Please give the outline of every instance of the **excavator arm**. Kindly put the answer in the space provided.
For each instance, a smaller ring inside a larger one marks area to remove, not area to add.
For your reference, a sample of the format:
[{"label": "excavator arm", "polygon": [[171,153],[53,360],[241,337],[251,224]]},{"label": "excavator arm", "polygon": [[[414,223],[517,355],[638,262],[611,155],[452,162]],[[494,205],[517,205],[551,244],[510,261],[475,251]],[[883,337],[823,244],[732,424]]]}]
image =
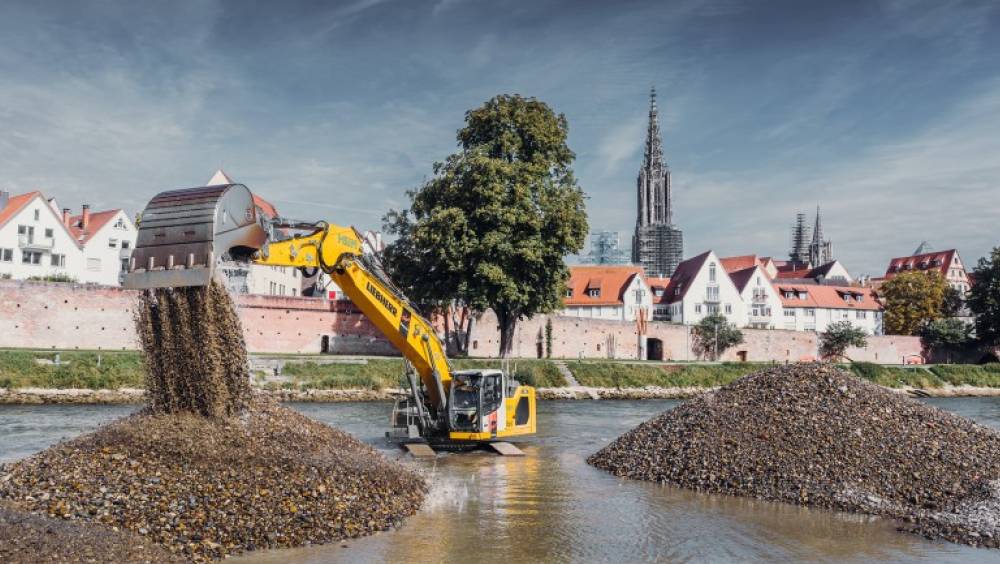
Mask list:
[{"label": "excavator arm", "polygon": [[431,404],[444,414],[447,400],[446,391],[451,383],[451,373],[442,344],[428,321],[421,317],[378,268],[364,258],[362,237],[353,228],[326,224],[321,221],[312,233],[267,243],[261,248],[254,262],[261,265],[304,268],[309,269],[318,268],[327,273],[351,300],[412,365],[426,388]]}]

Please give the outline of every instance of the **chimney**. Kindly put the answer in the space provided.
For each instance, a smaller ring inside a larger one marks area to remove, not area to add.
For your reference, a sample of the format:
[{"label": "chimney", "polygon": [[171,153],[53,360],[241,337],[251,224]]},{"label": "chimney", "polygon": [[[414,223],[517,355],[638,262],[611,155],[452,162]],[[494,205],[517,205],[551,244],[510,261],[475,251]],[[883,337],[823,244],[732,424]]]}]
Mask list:
[{"label": "chimney", "polygon": [[63,224],[67,227],[70,227],[70,209],[68,208],[63,208],[62,211],[62,220]]},{"label": "chimney", "polygon": [[4,209],[7,205],[9,201],[10,197],[10,193],[6,191],[0,190],[0,210]]},{"label": "chimney", "polygon": [[86,230],[88,227],[90,219],[90,208],[89,204],[83,204],[82,208],[81,229]]}]

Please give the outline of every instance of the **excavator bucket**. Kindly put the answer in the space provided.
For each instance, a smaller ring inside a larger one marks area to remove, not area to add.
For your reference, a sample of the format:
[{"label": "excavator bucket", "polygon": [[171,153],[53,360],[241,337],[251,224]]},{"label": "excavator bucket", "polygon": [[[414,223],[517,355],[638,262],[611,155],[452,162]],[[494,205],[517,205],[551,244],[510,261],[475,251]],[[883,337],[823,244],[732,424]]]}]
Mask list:
[{"label": "excavator bucket", "polygon": [[266,242],[268,230],[258,215],[250,190],[241,183],[161,192],[152,199],[142,213],[135,246],[123,286],[136,289],[208,285],[212,280],[216,266],[222,258],[246,260]]}]

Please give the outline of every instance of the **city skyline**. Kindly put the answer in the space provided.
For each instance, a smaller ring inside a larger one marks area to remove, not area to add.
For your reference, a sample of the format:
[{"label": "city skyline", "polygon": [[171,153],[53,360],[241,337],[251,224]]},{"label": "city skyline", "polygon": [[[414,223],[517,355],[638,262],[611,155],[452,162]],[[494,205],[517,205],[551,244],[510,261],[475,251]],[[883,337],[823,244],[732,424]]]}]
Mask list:
[{"label": "city skyline", "polygon": [[788,217],[821,204],[826,235],[836,242],[836,256],[854,273],[881,274],[890,257],[906,255],[926,238],[939,248],[957,247],[970,265],[996,244],[994,222],[1000,211],[1000,138],[1000,62],[990,54],[998,48],[998,9],[987,2],[898,2],[815,5],[804,11],[797,3],[714,2],[587,4],[546,2],[500,7],[482,1],[397,2],[365,0],[332,4],[296,3],[284,7],[202,2],[161,8],[112,3],[89,6],[9,2],[0,7],[0,68],[7,86],[0,94],[0,188],[17,193],[38,189],[65,202],[138,211],[159,190],[199,184],[218,167],[276,203],[289,216],[330,219],[376,229],[385,210],[405,206],[404,192],[431,175],[431,165],[456,149],[454,138],[465,111],[504,91],[536,96],[567,116],[580,186],[587,192],[591,227],[630,233],[635,222],[634,181],[642,156],[649,87],[657,86],[665,157],[673,172],[674,221],[685,230],[687,256],[712,248],[722,256],[749,253],[777,256],[787,253]]}]

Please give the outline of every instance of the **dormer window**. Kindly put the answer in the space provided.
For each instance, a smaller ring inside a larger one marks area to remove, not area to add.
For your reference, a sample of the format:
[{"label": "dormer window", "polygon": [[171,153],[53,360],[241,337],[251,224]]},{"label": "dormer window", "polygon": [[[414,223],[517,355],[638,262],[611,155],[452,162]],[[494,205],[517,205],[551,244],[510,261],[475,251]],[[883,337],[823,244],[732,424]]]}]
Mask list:
[{"label": "dormer window", "polygon": [[710,263],[709,270],[709,282],[714,284],[717,280],[716,270],[716,264],[714,263]]},{"label": "dormer window", "polygon": [[587,296],[590,297],[595,298],[600,297],[601,293],[600,292],[600,288],[588,288],[586,291]]},{"label": "dormer window", "polygon": [[803,300],[805,300],[807,297],[807,293],[805,292],[798,292],[798,299]]},{"label": "dormer window", "polygon": [[573,289],[571,288],[567,288],[566,290],[565,297],[569,298],[573,297]]},{"label": "dormer window", "polygon": [[654,295],[657,297],[662,297],[665,291],[661,288],[655,288],[654,291]]}]

